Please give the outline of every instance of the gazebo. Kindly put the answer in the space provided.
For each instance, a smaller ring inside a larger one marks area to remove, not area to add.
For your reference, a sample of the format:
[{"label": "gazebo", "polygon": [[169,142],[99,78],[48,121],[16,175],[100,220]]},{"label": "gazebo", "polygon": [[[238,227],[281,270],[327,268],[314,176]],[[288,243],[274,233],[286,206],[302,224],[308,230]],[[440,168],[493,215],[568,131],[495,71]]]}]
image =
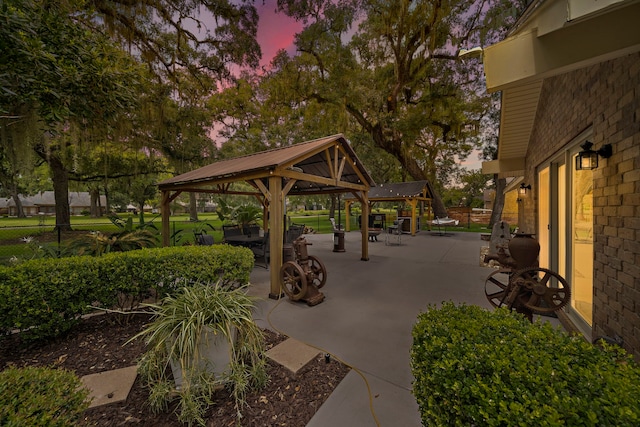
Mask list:
[{"label": "gazebo", "polygon": [[[365,220],[373,205],[377,202],[383,202],[387,201],[394,202],[403,202],[409,204],[411,207],[410,215],[406,218],[410,221],[410,232],[412,236],[416,234],[417,214],[417,208],[419,203],[427,203],[430,209],[434,193],[430,183],[426,180],[418,181],[398,183],[387,183],[371,188],[368,195],[369,204],[366,208],[367,212],[365,216],[365,207],[362,203],[362,211],[363,224],[366,224]],[[351,204],[362,201],[355,198],[345,199],[345,209],[348,213]],[[350,229],[349,215],[347,215],[345,227],[348,232]],[[430,216],[427,221],[430,227]],[[362,227],[363,232],[368,227]]]},{"label": "gazebo", "polygon": [[[363,214],[367,214],[369,188],[376,185],[342,134],[330,136],[236,158],[220,161],[160,182],[158,186],[162,194],[162,239],[164,247],[169,245],[169,233],[170,203],[183,192],[230,194],[237,194],[253,196],[259,200],[264,210],[264,228],[270,231],[269,237],[271,250],[270,265],[270,297],[277,298],[281,295],[279,274],[283,261],[284,203],[287,196],[295,195],[299,196],[338,193],[350,193],[363,204]],[[368,260],[368,235],[363,232],[361,260]],[[249,190],[234,188],[232,184],[244,181],[250,185]]]}]

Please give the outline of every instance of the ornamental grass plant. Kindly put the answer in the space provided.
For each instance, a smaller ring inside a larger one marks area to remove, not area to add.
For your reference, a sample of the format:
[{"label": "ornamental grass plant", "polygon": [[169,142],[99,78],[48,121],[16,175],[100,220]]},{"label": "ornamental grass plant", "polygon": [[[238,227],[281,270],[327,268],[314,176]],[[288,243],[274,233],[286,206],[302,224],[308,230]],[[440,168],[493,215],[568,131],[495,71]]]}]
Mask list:
[{"label": "ornamental grass plant", "polygon": [[[147,327],[133,339],[141,337],[145,339],[148,348],[139,365],[139,371],[150,390],[150,405],[155,412],[166,410],[173,399],[178,398],[176,412],[179,420],[190,425],[195,424],[205,425],[204,412],[212,402],[212,395],[219,388],[226,387],[234,398],[238,418],[244,402],[246,391],[251,388],[260,388],[266,384],[267,378],[264,354],[264,338],[261,330],[253,320],[254,299],[246,294],[246,286],[232,289],[218,285],[198,284],[181,289],[175,296],[167,296],[159,305],[150,305],[154,315]],[[222,336],[228,345],[228,367],[214,366],[212,362],[203,359],[206,335]],[[179,389],[170,377],[172,362],[178,365],[182,374]]]}]

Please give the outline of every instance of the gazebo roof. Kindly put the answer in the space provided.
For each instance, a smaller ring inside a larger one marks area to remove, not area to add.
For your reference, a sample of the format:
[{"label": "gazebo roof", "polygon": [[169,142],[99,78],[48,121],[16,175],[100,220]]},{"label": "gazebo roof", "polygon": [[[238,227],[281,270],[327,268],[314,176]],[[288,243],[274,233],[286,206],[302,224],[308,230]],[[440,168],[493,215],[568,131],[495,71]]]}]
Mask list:
[{"label": "gazebo roof", "polygon": [[231,159],[219,161],[192,171],[164,180],[158,184],[161,191],[175,190],[205,192],[227,192],[229,184],[233,182],[246,181],[255,186],[259,180],[265,185],[269,177],[280,176],[296,180],[287,193],[291,195],[297,195],[365,191],[375,183],[342,134],[335,135]]}]

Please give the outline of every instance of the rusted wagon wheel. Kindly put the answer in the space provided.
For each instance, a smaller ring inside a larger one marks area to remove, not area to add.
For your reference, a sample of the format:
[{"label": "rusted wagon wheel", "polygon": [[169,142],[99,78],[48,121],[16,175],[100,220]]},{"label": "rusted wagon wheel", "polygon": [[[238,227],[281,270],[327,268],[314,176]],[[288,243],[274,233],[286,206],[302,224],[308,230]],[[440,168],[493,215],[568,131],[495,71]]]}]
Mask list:
[{"label": "rusted wagon wheel", "polygon": [[492,272],[485,281],[485,295],[491,305],[497,308],[505,305],[511,308],[510,302],[514,302],[508,297],[513,288],[510,285],[510,281],[512,270],[510,269],[499,269]]},{"label": "rusted wagon wheel", "polygon": [[548,313],[553,312],[565,306],[570,300],[570,288],[568,282],[556,272],[544,268],[536,267],[531,267],[516,271],[511,278],[511,283],[520,290],[517,296],[518,304],[536,313]]},{"label": "rusted wagon wheel", "polygon": [[301,299],[307,292],[307,280],[303,269],[296,263],[292,261],[287,261],[282,266],[280,271],[282,288],[290,299],[296,301]]},{"label": "rusted wagon wheel", "polygon": [[313,274],[314,278],[312,284],[316,286],[319,289],[325,285],[326,281],[326,269],[324,265],[321,260],[316,257],[312,255],[308,256],[309,263],[309,267]]}]

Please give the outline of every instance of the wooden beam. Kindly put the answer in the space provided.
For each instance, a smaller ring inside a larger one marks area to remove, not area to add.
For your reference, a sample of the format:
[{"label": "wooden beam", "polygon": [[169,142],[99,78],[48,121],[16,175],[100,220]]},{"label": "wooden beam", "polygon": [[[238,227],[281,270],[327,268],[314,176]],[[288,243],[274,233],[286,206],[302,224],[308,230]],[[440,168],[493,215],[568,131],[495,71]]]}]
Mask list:
[{"label": "wooden beam", "polygon": [[282,179],[278,176],[273,176],[269,178],[269,192],[272,196],[269,206],[269,233],[270,255],[270,290],[269,297],[273,299],[279,299],[282,293],[280,279],[280,270],[283,263],[283,235],[284,231],[283,222],[283,208],[284,198],[282,195]]}]

